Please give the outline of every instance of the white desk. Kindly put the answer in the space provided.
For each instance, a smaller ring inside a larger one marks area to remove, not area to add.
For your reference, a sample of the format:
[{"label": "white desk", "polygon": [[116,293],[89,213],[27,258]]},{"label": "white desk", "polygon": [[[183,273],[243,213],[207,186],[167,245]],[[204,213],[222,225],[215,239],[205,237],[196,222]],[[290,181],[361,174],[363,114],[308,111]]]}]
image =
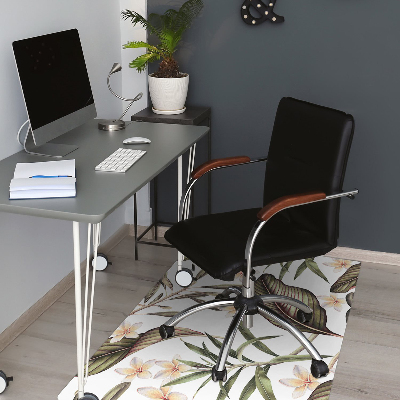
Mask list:
[{"label": "white desk", "polygon": [[[89,272],[89,258],[92,249],[95,261],[100,238],[101,223],[108,215],[177,159],[181,166],[181,156],[204,136],[208,133],[208,127],[131,122],[125,130],[117,132],[106,132],[97,130],[97,122],[93,120],[53,140],[53,143],[75,144],[80,147],[75,151],[67,155],[64,159],[75,159],[77,172],[77,198],[22,200],[9,200],[9,185],[17,162],[30,162],[47,161],[45,157],[29,155],[23,151],[0,161],[0,211],[5,212],[73,221],[76,318],[78,384],[78,399],[95,399],[95,397],[84,397],[84,388],[87,372],[83,369],[89,358],[90,338],[96,265],[93,269],[93,276],[91,289],[86,278],[86,287],[83,300],[81,289],[79,223],[88,223],[87,270]],[[148,150],[146,154],[129,170],[124,174],[94,171],[95,166],[120,147]],[[123,139],[133,136],[147,137],[152,141],[150,145],[122,145]],[[182,178],[178,184],[178,194],[182,192]]]}]

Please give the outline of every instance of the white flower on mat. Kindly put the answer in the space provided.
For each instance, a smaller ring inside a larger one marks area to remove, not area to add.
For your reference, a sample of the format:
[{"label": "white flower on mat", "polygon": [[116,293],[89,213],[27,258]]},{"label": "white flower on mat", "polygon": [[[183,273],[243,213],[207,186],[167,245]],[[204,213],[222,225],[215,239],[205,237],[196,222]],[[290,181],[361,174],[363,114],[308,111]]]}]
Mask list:
[{"label": "white flower on mat", "polygon": [[111,336],[111,338],[110,343],[114,343],[120,341],[123,337],[130,338],[135,338],[139,337],[138,333],[135,331],[138,329],[142,326],[142,322],[139,322],[134,324],[130,324],[129,322],[125,320],[114,332]]},{"label": "white flower on mat", "polygon": [[295,389],[292,394],[292,397],[295,399],[300,397],[304,395],[307,389],[311,391],[315,390],[320,383],[304,368],[298,365],[293,368],[293,374],[298,378],[280,379],[279,382],[286,386],[290,387],[294,387]]},{"label": "white flower on mat", "polygon": [[183,394],[176,392],[171,392],[171,387],[161,387],[160,389],[153,387],[142,387],[144,388],[139,388],[137,389],[138,393],[146,397],[151,399],[164,400],[187,400],[187,396]]},{"label": "white flower on mat", "polygon": [[160,371],[154,376],[154,379],[163,379],[162,384],[163,385],[171,381],[180,377],[182,373],[186,372],[192,368],[187,365],[183,364],[178,361],[181,358],[179,354],[176,354],[173,359],[172,362],[168,361],[156,361],[156,364],[164,369]]},{"label": "white flower on mat", "polygon": [[324,265],[329,266],[334,268],[334,272],[339,272],[343,269],[347,269],[346,270],[350,268],[352,264],[352,261],[348,260],[340,259],[336,259],[331,262],[327,263],[324,263]]},{"label": "white flower on mat", "polygon": [[330,295],[332,296],[319,296],[317,297],[324,301],[324,303],[320,306],[329,308],[333,306],[336,311],[341,311],[342,309],[342,304],[345,304],[345,299],[341,299],[337,298],[337,296],[333,294]]},{"label": "white flower on mat", "polygon": [[129,382],[133,380],[136,376],[142,379],[148,379],[152,377],[152,374],[147,370],[155,365],[155,360],[150,360],[145,363],[139,358],[135,357],[131,360],[130,364],[132,368],[121,368],[115,369],[115,372],[125,376],[122,382]]}]

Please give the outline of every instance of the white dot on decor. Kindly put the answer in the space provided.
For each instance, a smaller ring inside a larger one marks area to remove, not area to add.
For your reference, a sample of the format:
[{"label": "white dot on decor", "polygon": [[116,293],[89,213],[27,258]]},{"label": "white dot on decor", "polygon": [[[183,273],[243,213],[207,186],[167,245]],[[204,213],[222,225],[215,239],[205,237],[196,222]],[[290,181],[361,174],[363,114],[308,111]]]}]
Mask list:
[{"label": "white dot on decor", "polygon": [[268,15],[270,13],[267,11],[265,11],[265,15]]},{"label": "white dot on decor", "polygon": [[276,21],[276,18],[274,17],[273,16],[272,21]]},{"label": "white dot on decor", "polygon": [[246,15],[244,15],[244,18],[247,19],[249,17]]},{"label": "white dot on decor", "polygon": [[241,7],[244,9],[246,9],[246,6]]},{"label": "white dot on decor", "polygon": [[273,3],[269,3],[269,6],[273,6]]},{"label": "white dot on decor", "polygon": [[261,4],[257,4],[257,7],[260,8],[261,6]]},{"label": "white dot on decor", "polygon": [[257,22],[254,20],[251,22],[254,24]]}]

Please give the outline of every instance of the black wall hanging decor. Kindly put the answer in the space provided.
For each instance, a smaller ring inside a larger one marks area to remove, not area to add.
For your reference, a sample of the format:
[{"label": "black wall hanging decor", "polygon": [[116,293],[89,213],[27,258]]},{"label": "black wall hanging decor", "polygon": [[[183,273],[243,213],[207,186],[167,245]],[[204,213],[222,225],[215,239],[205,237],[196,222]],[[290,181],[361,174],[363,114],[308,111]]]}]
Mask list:
[{"label": "black wall hanging decor", "polygon": [[[274,23],[279,23],[284,22],[284,17],[279,15],[275,14],[273,10],[277,0],[272,0],[266,5],[263,1],[259,0],[245,0],[242,5],[241,11],[241,15],[244,22],[249,25],[258,25],[268,20]],[[255,10],[260,15],[259,17],[255,17],[251,14],[250,10],[252,7],[253,14]]]}]

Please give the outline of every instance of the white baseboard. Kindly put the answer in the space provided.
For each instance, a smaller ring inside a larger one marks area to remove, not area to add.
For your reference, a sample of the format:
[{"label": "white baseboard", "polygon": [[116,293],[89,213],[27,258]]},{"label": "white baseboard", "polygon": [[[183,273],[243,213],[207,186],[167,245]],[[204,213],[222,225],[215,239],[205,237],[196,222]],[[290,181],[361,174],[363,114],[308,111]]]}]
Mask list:
[{"label": "white baseboard", "polygon": [[[33,323],[36,319],[62,296],[72,287],[74,286],[74,271],[72,271],[23,314],[0,334],[0,352],[6,347],[19,335]],[[129,235],[129,225],[123,225],[118,231],[99,247],[99,252],[106,253],[119,243],[123,238]],[[86,259],[81,264],[81,275],[85,275],[86,263]]]},{"label": "white baseboard", "polygon": [[352,248],[344,247],[338,247],[333,250],[326,255],[335,258],[339,258],[353,260],[357,260],[357,261],[374,263],[392,265],[396,266],[400,266],[400,254],[395,253],[391,253],[372,251]]}]

